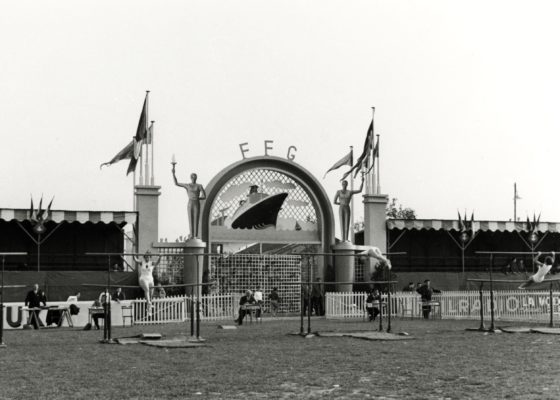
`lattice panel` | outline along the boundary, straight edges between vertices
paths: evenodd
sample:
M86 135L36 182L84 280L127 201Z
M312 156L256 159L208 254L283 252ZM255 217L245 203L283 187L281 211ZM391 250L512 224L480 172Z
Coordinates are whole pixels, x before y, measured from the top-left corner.
M183 283L183 270L184 260L182 247L172 248L166 247L164 248L159 248L159 253L165 253L157 267L154 271L154 276L157 282L164 284L179 284Z
M212 290L220 294L238 293L242 294L248 289L253 291L260 286L263 293L266 311L270 310L268 297L273 287L277 287L281 301L279 311L283 313L300 313L300 284L302 273L301 256L283 255L255 255L245 254L243 255L233 255L225 257L214 256L210 258L210 281L214 283Z
M317 223L317 213L308 195L303 188L290 177L278 171L266 169L251 169L243 172L237 175L224 185L215 199L211 211L211 216L212 220L222 220L226 217L231 217L239 206L239 202L247 197L250 185L259 185L258 191L266 193L271 195L284 192L289 193L279 214L279 218L293 218L299 221L304 221Z

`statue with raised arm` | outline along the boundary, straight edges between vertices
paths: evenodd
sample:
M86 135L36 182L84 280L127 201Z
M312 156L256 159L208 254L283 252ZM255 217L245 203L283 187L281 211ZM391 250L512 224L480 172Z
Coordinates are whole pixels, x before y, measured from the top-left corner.
M350 203L353 195L361 192L363 188L364 182L364 175L362 172L362 179L361 184L358 190L347 190L348 183L346 180L342 181L342 189L337 191L334 200L334 204L339 206L339 218L340 226L342 237L342 242L348 241L350 225L351 221L350 217L351 217Z
M196 183L197 178L197 174L193 173L190 175L191 183L179 183L176 178L175 169L176 162L172 162L172 172L174 181L177 186L182 187L187 191L188 199L188 203L187 207L190 230L189 238L199 238L199 234L198 229L199 229L200 207L200 200L206 199L206 192L201 184Z

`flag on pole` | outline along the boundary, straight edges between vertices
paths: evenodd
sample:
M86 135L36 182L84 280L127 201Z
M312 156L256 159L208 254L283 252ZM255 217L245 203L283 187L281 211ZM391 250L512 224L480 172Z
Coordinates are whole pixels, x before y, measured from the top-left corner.
M147 109L149 92L147 92L145 98L142 109L136 133L133 140L133 154L130 161L127 171L127 175L131 172L135 171L136 166L139 158L141 154L142 144L147 138L148 133L147 124L147 119L148 111Z
M120 151L108 162L104 163L100 165L100 168L107 165L108 166L110 165L126 159L131 159L133 155L134 151L134 141L132 141Z
M356 174L361 170L366 167L373 144L373 118L369 126L364 144L363 152L362 153L356 162L349 171L348 171L343 175L342 180L343 180L352 172L356 171Z
M375 163L375 159L378 158L379 158L379 137L372 152L372 161L371 165L367 171L368 174L372 169L374 169ZM369 156L368 154L368 159L366 160L366 164L367 166L367 161L369 161ZM354 175L357 175L357 171L356 174Z
M135 172L136 166L138 162L138 158L135 158L133 154L133 157L131 157L128 168L127 169L127 175L131 173L131 172Z
M146 142L146 144L152 144L153 134L153 121L152 121L147 131Z
M341 167L346 165L348 166L352 166L353 162L353 150L350 150L350 152L338 161L332 166L327 171L324 175L323 179L325 178L328 173Z

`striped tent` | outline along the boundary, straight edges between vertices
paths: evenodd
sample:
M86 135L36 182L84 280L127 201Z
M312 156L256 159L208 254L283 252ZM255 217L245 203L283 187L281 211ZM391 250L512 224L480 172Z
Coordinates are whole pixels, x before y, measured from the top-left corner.
M57 223L65 221L70 223L73 222L86 223L84 222L99 223L99 222L108 224L113 222L119 224L135 224L137 220L137 212L123 211L82 211L60 210L51 210L50 217L52 221ZM29 219L29 209L8 209L2 208L0 211L0 219L8 222L13 220L24 221Z
M460 231L458 220L443 220L425 219L409 220L391 219L387 221L387 229L414 230L442 230L449 231L451 230ZM527 227L525 222L501 221L474 221L473 225L474 231L479 231L521 232L528 232ZM560 223L548 222L539 222L537 229L540 232L560 232Z

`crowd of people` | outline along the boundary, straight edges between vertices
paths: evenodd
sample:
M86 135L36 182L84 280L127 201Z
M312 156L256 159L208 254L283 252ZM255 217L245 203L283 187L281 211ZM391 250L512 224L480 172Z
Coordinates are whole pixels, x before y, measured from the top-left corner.
M312 285L302 285L303 309L304 316L308 315L324 316L325 312L324 301L324 287L319 277ZM246 315L254 310L257 321L261 320L264 304L264 296L261 288L257 287L254 291L248 289L240 299L239 306L238 316L235 320L236 324L241 325ZM269 306L268 310L273 317L277 316L281 301L277 287L273 287L267 297ZM247 305L255 305L254 309L247 309Z
M324 286L319 277L312 285L302 285L303 309L303 315L325 316L324 299ZM241 326L248 313L253 312L258 322L261 320L265 301L264 294L260 286L254 291L246 290L245 294L240 298L238 316L234 321ZM47 307L47 298L44 291L39 289L39 284L34 284L33 289L26 294L25 305L29 310L29 323L36 329L44 325L39 315L41 309ZM417 292L421 297L423 318L430 318L432 295L441 292L432 287L429 278L422 283L409 282L401 291L406 292ZM366 310L370 321L375 321L383 304L381 294L378 289L372 289L367 293L366 304ZM118 288L110 295L105 291L101 292L98 298L90 306L104 311L108 303L109 297L112 301L119 302L126 300L126 296L122 288ZM268 310L273 318L277 316L281 302L277 286L267 295L268 305ZM76 304L80 297L80 292L68 297L67 302L71 308L72 316L80 311ZM105 312L92 313L92 319L96 329L100 329L99 320L105 318ZM155 287L153 298L166 298L166 293L164 288L159 284ZM254 305L248 309L247 305Z

